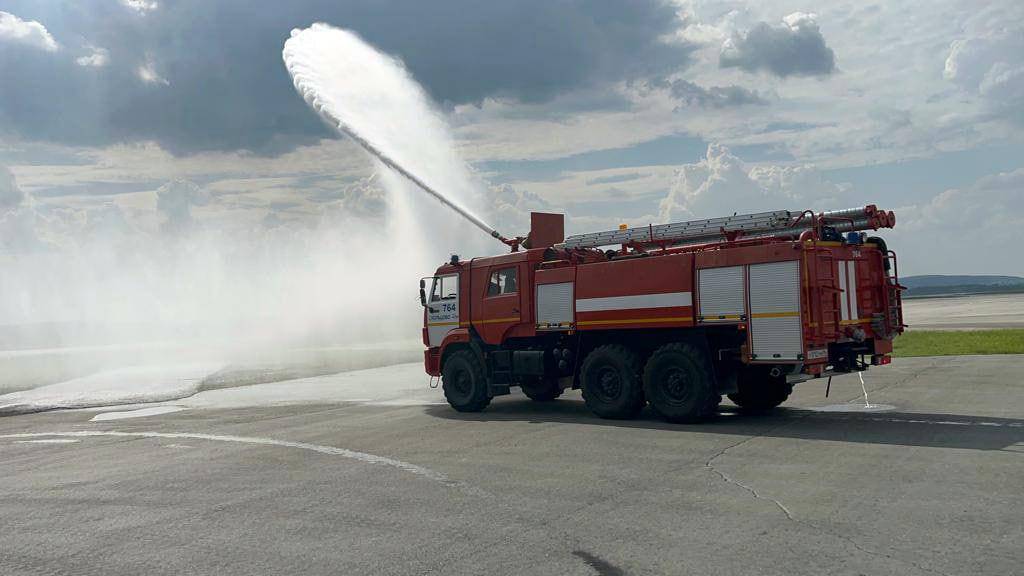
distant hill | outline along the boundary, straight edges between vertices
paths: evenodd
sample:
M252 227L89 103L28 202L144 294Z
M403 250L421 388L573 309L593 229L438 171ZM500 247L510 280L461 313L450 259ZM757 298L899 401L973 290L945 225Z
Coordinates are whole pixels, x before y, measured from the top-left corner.
M908 276L901 278L901 283L909 288L916 288L963 285L1007 285L1024 284L1024 277L987 275L919 275L917 276Z
M900 282L909 289L903 293L905 297L917 297L964 294L1001 293L1011 293L1024 292L1024 277L988 275L920 275L900 278Z

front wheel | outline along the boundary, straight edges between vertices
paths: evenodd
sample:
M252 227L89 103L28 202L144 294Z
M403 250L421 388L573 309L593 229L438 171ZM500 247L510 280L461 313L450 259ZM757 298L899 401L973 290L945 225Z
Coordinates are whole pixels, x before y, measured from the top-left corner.
M471 350L464 349L454 352L445 362L442 371L442 388L447 401L456 410L462 412L477 412L488 406L491 400L483 370L477 357Z
M680 343L666 344L654 352L647 363L644 372L644 390L653 409L665 420L675 423L685 423L703 421L714 415L721 397L715 390L711 371L705 357L692 345Z

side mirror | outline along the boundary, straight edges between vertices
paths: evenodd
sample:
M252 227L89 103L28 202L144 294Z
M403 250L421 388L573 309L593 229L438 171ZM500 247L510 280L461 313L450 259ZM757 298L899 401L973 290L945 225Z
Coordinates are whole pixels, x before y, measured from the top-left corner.
M419 291L419 296L421 304L421 306L425 307L427 306L426 295L425 289L422 286Z

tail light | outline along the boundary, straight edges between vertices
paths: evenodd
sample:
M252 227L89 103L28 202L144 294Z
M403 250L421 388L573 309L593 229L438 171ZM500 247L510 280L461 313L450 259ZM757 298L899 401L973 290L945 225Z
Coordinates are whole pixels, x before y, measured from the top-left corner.
M875 366L882 365L887 365L891 363L891 357L892 356L888 355L877 354L872 356L871 360L871 364Z

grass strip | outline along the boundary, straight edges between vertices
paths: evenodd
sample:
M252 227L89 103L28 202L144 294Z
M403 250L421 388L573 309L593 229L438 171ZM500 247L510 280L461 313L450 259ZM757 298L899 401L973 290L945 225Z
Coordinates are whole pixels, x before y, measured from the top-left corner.
M901 357L959 355L1020 354L1024 354L1024 329L1006 329L959 331L916 331L911 329L894 339L894 356Z

